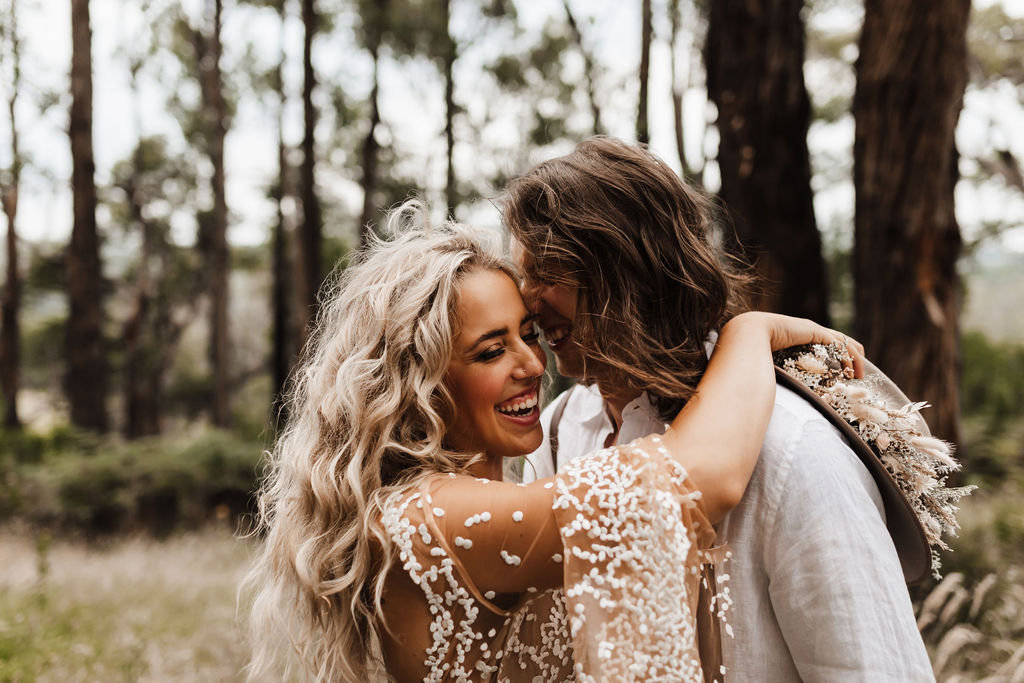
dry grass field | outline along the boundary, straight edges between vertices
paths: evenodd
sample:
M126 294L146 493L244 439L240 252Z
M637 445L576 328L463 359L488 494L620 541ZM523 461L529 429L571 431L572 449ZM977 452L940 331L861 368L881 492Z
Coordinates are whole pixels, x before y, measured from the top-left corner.
M236 592L253 549L252 542L237 540L227 528L213 527L159 541L141 537L121 538L99 546L32 536L23 532L0 531L0 683L153 682L240 682L248 653L236 606ZM945 579L918 600L918 619L939 683L1024 683L1024 571L1013 561L1000 572L966 575L951 568ZM978 498L964 502L961 556L966 560L972 545L998 549L1000 543L988 535L1009 517L1003 508L1007 500Z
M0 531L0 681L15 683L32 681L69 683L89 681L239 681L247 656L244 637L236 613L236 591L247 565L251 545L233 538L229 530L213 528L157 541L141 538L120 539L100 548L64 541L49 542L16 532Z

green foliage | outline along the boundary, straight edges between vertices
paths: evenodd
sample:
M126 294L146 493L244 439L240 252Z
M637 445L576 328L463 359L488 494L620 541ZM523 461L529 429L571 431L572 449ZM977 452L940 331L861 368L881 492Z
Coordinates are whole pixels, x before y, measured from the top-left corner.
M966 478L985 487L1015 480L1024 489L1024 346L1019 344L997 343L991 341L982 332L972 331L964 334L961 345L963 364L961 380L961 401L964 417L964 441L960 458L966 463Z
M986 416L998 421L1014 416L1024 416L1024 345L991 342L982 332L972 331L964 334L961 347L963 360L962 389L962 402L965 414Z
M959 457L965 465L965 479L981 488L962 502L958 517L961 527L958 537L950 540L952 550L941 555L945 579L937 585L933 583L915 589L919 623L939 680L957 680L1020 680L1024 673L1024 591L1019 583L1024 575L1024 510L1019 503L1024 492L1024 345L993 342L979 331L966 332L962 339L962 405L964 417L964 440Z
M53 243L38 242L33 244L28 264L28 271L25 277L24 287L29 297L39 293L56 292L64 292L66 285L66 276L64 260L64 251L65 245Z
M1012 566L1024 567L1024 509L1020 507L1021 487L1019 482L1005 485L983 487L962 502L958 517L961 527L957 537L950 541L952 551L942 554L942 570L944 574L956 572L965 576L969 582L980 581L987 573L999 573Z
M162 536L179 527L194 528L213 518L236 517L248 511L257 481L257 469L262 450L260 444L220 431L206 431L190 437L140 440L124 443L60 429L45 437L3 433L0 445L16 445L18 457L5 456L0 463L0 519L18 519L39 527L94 536L139 529Z

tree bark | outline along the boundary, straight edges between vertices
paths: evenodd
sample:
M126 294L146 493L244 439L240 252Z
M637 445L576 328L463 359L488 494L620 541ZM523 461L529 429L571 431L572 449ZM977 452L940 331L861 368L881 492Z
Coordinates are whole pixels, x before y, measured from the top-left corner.
M650 51L652 36L652 13L651 0L642 0L642 14L641 59L639 71L639 95L637 125L637 141L643 144L649 143L650 137L648 119L648 90Z
M123 366L125 438L133 439L160 434L160 390L162 383L161 373L154 372L155 357L159 352L157 347L167 341L154 339L147 333L153 305L152 294L143 281L136 292L133 311L124 326L122 333L123 350L125 359Z
M303 66L304 79L303 86L304 136L302 142L303 160L300 169L301 196L303 212L303 220L300 228L299 241L298 286L301 339L303 346L311 323L316 318L317 296L322 279L322 219L315 178L315 131L318 115L313 99L313 92L316 86L316 76L312 60L312 48L318 21L315 0L302 0L302 19L304 27Z
M18 91L21 86L20 45L17 21L17 0L12 0L9 11L8 39L10 43L11 77L8 101L11 147L11 165L8 185L0 189L0 198L7 221L6 250L7 269L5 286L0 304L0 379L4 400L4 412L3 423L6 428L17 430L21 428L17 401L20 382L20 319L21 281L18 262L16 222L21 170L23 162L20 151L16 109Z
M454 64L457 57L457 45L451 34L450 21L451 15L450 0L441 0L442 20L444 22L442 63L443 75L445 82L445 127L447 166L446 189L445 193L448 215L453 217L458 201L456 177L454 167L454 148L455 144L454 127L454 119L456 111L456 106L454 100Z
M600 135L604 133L604 129L601 119L601 112L596 93L597 68L592 54L584 45L582 33L571 9L569 0L564 0L563 3L570 31L570 35L581 55L584 63L584 75L589 103L593 120L592 131L594 135Z
M290 285L292 278L288 233L283 203L289 192L287 149L284 138L284 114L287 98L284 88L283 75L285 57L284 46L285 36L284 31L285 11L283 2L279 8L281 24L281 52L274 76L278 102L277 121L278 148L277 153L278 179L272 195L276 206L276 222L273 233L272 267L273 271L273 341L271 362L273 380L272 419L275 429L279 429L287 419L285 392L294 356L291 344L293 337L291 307L290 303L292 293Z
M671 73L672 86L673 120L677 155L679 160L684 177L692 177L692 172L687 162L685 151L683 112L683 98L684 90L680 83L679 75L677 71L677 58L678 40L680 28L680 13L679 0L669 0Z
M205 290L205 278L193 277L183 291L169 282L173 249L160 227L147 217L145 206L158 197L147 196L145 186L155 187L151 179L147 184L144 148L146 141L140 137L132 159L132 174L122 188L127 196L132 224L138 227L141 235L141 245L132 310L121 331L122 374L124 422L123 433L129 440L161 434L165 379L186 323L191 316L179 316L176 321L173 309L176 301L185 301L192 308ZM133 74L133 92L135 88L135 74Z
M683 18L679 0L669 0L671 72L674 134L677 154L683 175L690 182L702 187L703 162L695 168L687 162L684 130L684 109L683 97L691 85L691 72L684 75L679 73L678 62L679 44L681 39ZM692 38L686 41L687 60L692 73L693 63L699 60L699 53L696 60L693 55L697 50ZM689 29L691 35L700 30L691 25Z
M810 119L810 107L803 76L805 37L801 11L804 0L722 0L711 3L706 50L708 93L717 106L720 141L718 159L722 181L720 194L734 222L737 239L766 287L763 295L753 303L755 307L814 319L829 324L827 276L813 210L810 165L806 138Z
M162 378L151 371L157 344L167 341L150 334L148 322L152 312L154 284L150 269L154 254L154 231L146 219L140 195L143 168L141 136L132 158L132 176L126 190L131 218L141 231L141 249L133 310L122 329L123 361L122 379L124 391L124 435L129 439L155 435L160 432L159 388ZM135 72L131 75L133 93L137 93Z
M936 407L926 415L935 435L956 443L961 442L958 387L961 286L956 267L962 244L954 209L954 189L958 176L954 134L967 77L966 31L970 0L944 0L924 5L908 0L867 0L857 63L857 84L853 105L856 126L854 150L855 216L854 274L855 282L856 336L864 343L869 356L915 400L928 400Z
M88 0L71 0L72 35L71 102L69 129L72 158L73 226L66 262L69 311L66 334L68 369L64 384L72 423L81 428L105 432L109 425L106 404L108 385L108 367L103 329L104 318L102 305L103 293L99 241L95 214L96 204L95 170L92 146L92 104L91 33Z
M378 158L379 148L376 138L376 132L381 120L379 105L379 62L383 31L382 24L386 15L386 2L382 1L372 4L371 15L366 17L365 28L367 35L367 44L373 64L373 79L370 96L370 118L369 127L361 149L363 204L358 228L361 247L367 246L372 229L371 224L377 210L375 199L377 188Z
M214 425L225 428L230 426L230 380L228 303L229 293L229 252L227 240L228 209L226 200L224 151L227 128L227 116L222 87L221 54L222 0L213 0L213 24L211 38L211 59L210 67L212 132L210 154L213 167L212 187L214 198L214 209L211 248L211 329L210 352L213 375L212 416Z

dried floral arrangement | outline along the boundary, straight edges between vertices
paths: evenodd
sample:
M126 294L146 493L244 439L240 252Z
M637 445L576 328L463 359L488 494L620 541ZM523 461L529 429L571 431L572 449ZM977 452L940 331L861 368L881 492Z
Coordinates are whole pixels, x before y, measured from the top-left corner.
M958 502L974 490L975 486L946 487L947 475L961 468L954 458L952 445L930 435L919 411L929 406L927 402L908 402L903 405L894 405L890 397L903 395L883 373L871 374L861 379L852 379L852 372L845 372L840 361L848 353L839 343L828 345L815 344L788 349L775 353L775 363L815 392L845 420L849 423L876 455L897 484L920 522L931 550L933 575L940 578L938 549L950 549L942 538L943 534L956 535Z

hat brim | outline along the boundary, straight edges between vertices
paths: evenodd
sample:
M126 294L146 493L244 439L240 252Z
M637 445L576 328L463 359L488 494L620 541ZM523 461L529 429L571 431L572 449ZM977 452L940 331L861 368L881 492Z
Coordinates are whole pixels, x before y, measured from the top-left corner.
M842 433L851 448L871 474L877 485L883 501L887 527L898 554L906 583L913 585L922 582L929 574L931 566L931 554L923 527L898 485L870 446L864 441L853 427L811 389L781 368L776 366L777 383L796 393L809 402Z

